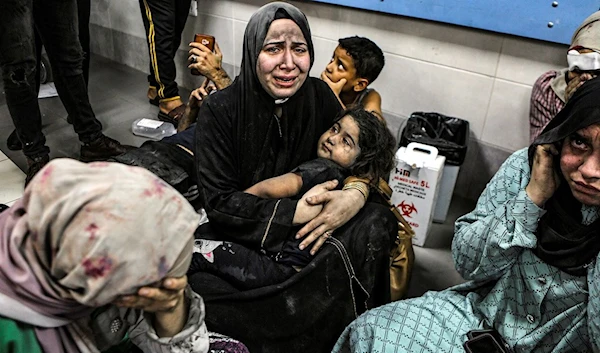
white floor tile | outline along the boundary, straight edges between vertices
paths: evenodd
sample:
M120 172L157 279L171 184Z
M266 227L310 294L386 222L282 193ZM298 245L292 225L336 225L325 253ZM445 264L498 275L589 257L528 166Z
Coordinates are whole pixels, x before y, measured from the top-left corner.
M0 152L0 162L5 160L9 158L1 151Z
M7 159L0 163L0 203L4 203L11 202L19 198L23 195L25 175L11 160Z

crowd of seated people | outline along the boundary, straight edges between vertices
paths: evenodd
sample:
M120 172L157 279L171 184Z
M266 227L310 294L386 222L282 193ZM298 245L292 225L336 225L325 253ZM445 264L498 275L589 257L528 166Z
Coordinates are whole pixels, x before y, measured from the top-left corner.
M589 17L574 34L568 55L570 68L541 76L532 92L531 145L511 155L486 187L474 210L456 220L452 252L457 271L469 282L416 298L390 301L390 251L396 246L405 256L400 296L406 293L413 257L410 237L398 242L399 220L384 199L385 177L394 166L396 142L383 117L380 94L369 86L384 68L384 53L372 40L357 36L341 38L319 79L308 76L316 56L308 19L297 7L284 2L269 2L252 15L245 29L239 74L232 80L221 66L222 54L217 43L214 52L199 42L190 43L188 65L205 76L205 82L191 93L187 105L166 109L169 93L148 91L152 103L161 102L161 113L178 123L178 133L158 141L146 141L139 149L123 145L103 135L91 109L81 69L82 58L76 30L53 29L42 36L60 75L56 85L82 142L80 161L61 159L50 161L41 128L32 55L33 25L46 28L60 12L66 22L76 19L75 1L10 1L0 5L1 26L22 29L20 51L0 31L0 58L11 116L29 165L24 197L13 206L0 209L0 352L307 352L577 352L600 351L600 325L593 319L600 309L597 229L600 222L600 83L596 67L580 57L599 55L600 11ZM141 2L146 27L151 30L153 10L161 1ZM41 5L48 9L48 17L38 16ZM10 80L24 69L21 80Z

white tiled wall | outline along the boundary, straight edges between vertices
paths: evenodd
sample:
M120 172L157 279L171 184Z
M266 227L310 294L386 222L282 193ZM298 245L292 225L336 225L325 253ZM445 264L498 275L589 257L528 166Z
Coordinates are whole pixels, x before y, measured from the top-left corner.
M311 25L316 52L312 75L317 76L328 61L339 37L359 35L371 38L384 50L387 65L373 86L381 92L383 99L383 110L393 115L405 117L414 111L435 111L469 120L474 138L483 143L508 151L526 146L528 142L527 122L528 100L532 83L544 71L565 65L565 46L467 28L397 16L311 2L291 1L306 13ZM211 33L216 36L224 56L224 61L237 69L240 63L243 33L246 23L253 12L268 1L256 0L199 0L198 5L199 16L188 18L180 49L187 50L187 44L195 32ZM143 39L145 37L138 0L97 0L92 3L92 24ZM129 50L147 50L142 47Z
M315 64L310 74L318 76L329 60L339 38L354 35L369 37L383 49L386 59L384 70L373 85L382 95L384 112L392 127L400 126L403 119L415 111L434 111L468 120L471 126L472 150L463 168L479 168L482 164L487 172L483 175L461 170L458 185L465 185L465 191L476 195L482 190L490 176L508 154L528 144L528 115L531 86L539 75L548 70L566 66L566 46L457 26L306 1L289 1L306 13L311 26L315 48ZM244 29L249 17L268 0L198 0L199 17L189 17L178 55L178 83L194 86L196 78L191 79L186 67L187 45L195 32L214 34L224 54L225 68L233 75L237 74L240 62ZM146 54L145 37L138 0L97 0L92 2L91 26L97 30L100 43L92 43L93 51L115 60L130 60L126 64L145 71L148 59L142 55L124 55L122 50L136 50ZM131 48L117 48L127 42Z

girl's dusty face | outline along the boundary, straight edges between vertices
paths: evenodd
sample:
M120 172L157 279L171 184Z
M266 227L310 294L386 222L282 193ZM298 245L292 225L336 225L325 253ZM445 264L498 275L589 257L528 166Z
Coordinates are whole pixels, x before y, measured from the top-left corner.
M321 136L319 140L317 153L318 157L332 160L347 169L353 165L360 154L359 139L360 128L355 121L350 115L346 115L335 123L332 127Z
M594 124L578 131L565 139L563 143L560 160L560 169L574 196L578 201L585 205L600 206L600 124Z
M268 94L275 99L281 99L290 97L294 95L302 85L306 79L310 68L310 56L306 39L305 39L299 26L293 21L289 19L279 19L272 22L265 38L262 49L258 57L256 70L259 82Z

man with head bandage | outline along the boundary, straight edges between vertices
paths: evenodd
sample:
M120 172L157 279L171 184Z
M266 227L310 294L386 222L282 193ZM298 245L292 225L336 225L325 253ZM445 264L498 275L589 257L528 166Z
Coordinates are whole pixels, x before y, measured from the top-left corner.
M564 106L566 102L583 83L597 76L600 71L600 10L585 19L573 35L567 55L568 67L559 71L551 70L541 75L534 84L532 91L530 103L530 141L534 140L544 128Z

